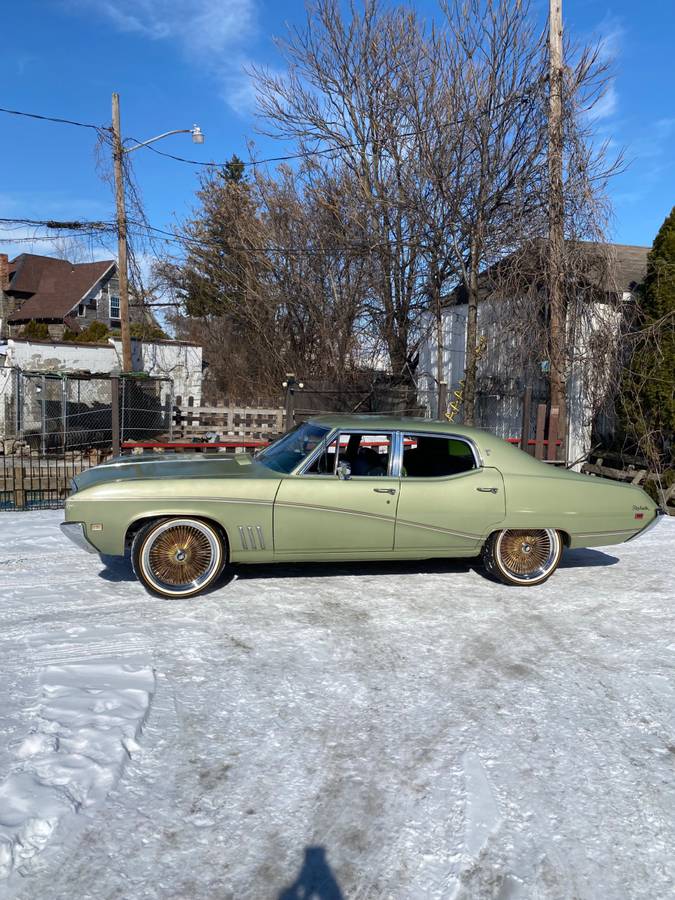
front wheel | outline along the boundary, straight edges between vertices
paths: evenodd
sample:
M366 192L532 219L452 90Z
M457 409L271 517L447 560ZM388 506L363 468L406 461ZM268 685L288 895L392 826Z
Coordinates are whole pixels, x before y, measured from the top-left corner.
M488 539L483 554L483 561L487 571L507 585L531 586L540 584L547 580L558 566L562 552L562 541L559 533L553 529L507 529L495 533Z
M132 560L134 571L139 579L149 591L163 597L180 598L191 597L203 591L217 579L223 568L225 557L223 542L216 530L210 525L198 519L176 517L153 522L141 529L134 538L132 546Z

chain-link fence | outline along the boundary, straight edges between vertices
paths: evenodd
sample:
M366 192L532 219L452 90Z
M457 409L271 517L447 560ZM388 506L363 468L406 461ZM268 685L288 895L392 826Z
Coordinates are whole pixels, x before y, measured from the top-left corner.
M173 384L169 378L60 375L19 372L15 384L15 419L13 433L4 434L5 440L11 438L44 455L113 447L119 430L119 440L155 440L161 437L171 439L173 403Z
M97 464L108 457L126 441L171 441L173 426L173 384L170 378L97 375L62 375L47 373L32 373L14 370L11 377L5 378L0 423L0 509L22 509L59 507L69 493L71 479L81 471Z

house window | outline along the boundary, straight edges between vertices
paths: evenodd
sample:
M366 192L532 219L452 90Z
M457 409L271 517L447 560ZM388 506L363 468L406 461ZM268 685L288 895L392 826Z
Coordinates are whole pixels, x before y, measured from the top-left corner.
M78 305L78 311L77 313L78 317L85 317L86 315L86 310L85 305L86 304L82 303Z
M110 294L110 319L120 319L120 300L119 296Z

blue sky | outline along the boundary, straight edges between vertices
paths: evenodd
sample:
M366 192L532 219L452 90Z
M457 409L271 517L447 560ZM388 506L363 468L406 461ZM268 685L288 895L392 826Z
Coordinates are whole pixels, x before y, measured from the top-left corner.
M305 15L301 0L14 0L3 6L3 46L0 56L0 106L103 124L110 122L110 99L113 89L121 94L123 132L140 140L167 130L199 124L207 136L204 146L193 146L188 135L171 137L157 146L166 151L203 160L224 160L234 152L247 159L246 139L255 139L259 155L277 155L283 147L257 135L251 86L243 70L251 62L280 67L273 37L284 34L287 23L300 23ZM599 112L598 129L616 148L624 147L629 167L611 183L614 215L610 237L621 243L651 244L655 233L675 202L675 93L672 89L672 61L675 8L674 0L653 0L639 5L630 0L563 0L565 24L569 34L579 40L602 38L604 51L614 57L615 78ZM113 204L109 186L97 175L93 131L0 115L0 217L52 218L112 218ZM165 228L187 213L193 202L198 170L142 150L135 154L135 169L151 223ZM437 5L422 0L414 4L429 18ZM14 254L29 247L3 240L0 247ZM535 9L543 18L547 3L536 0Z

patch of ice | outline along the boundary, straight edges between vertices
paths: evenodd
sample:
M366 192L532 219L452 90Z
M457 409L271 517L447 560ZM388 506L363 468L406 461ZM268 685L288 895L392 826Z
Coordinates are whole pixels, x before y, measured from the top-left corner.
M34 731L25 738L15 750L15 769L0 784L0 879L7 879L14 869L27 872L31 861L46 845L62 817L100 803L119 778L126 760L139 749L138 741L155 689L155 676L151 667L141 662L96 662L47 667L42 674L42 698Z

